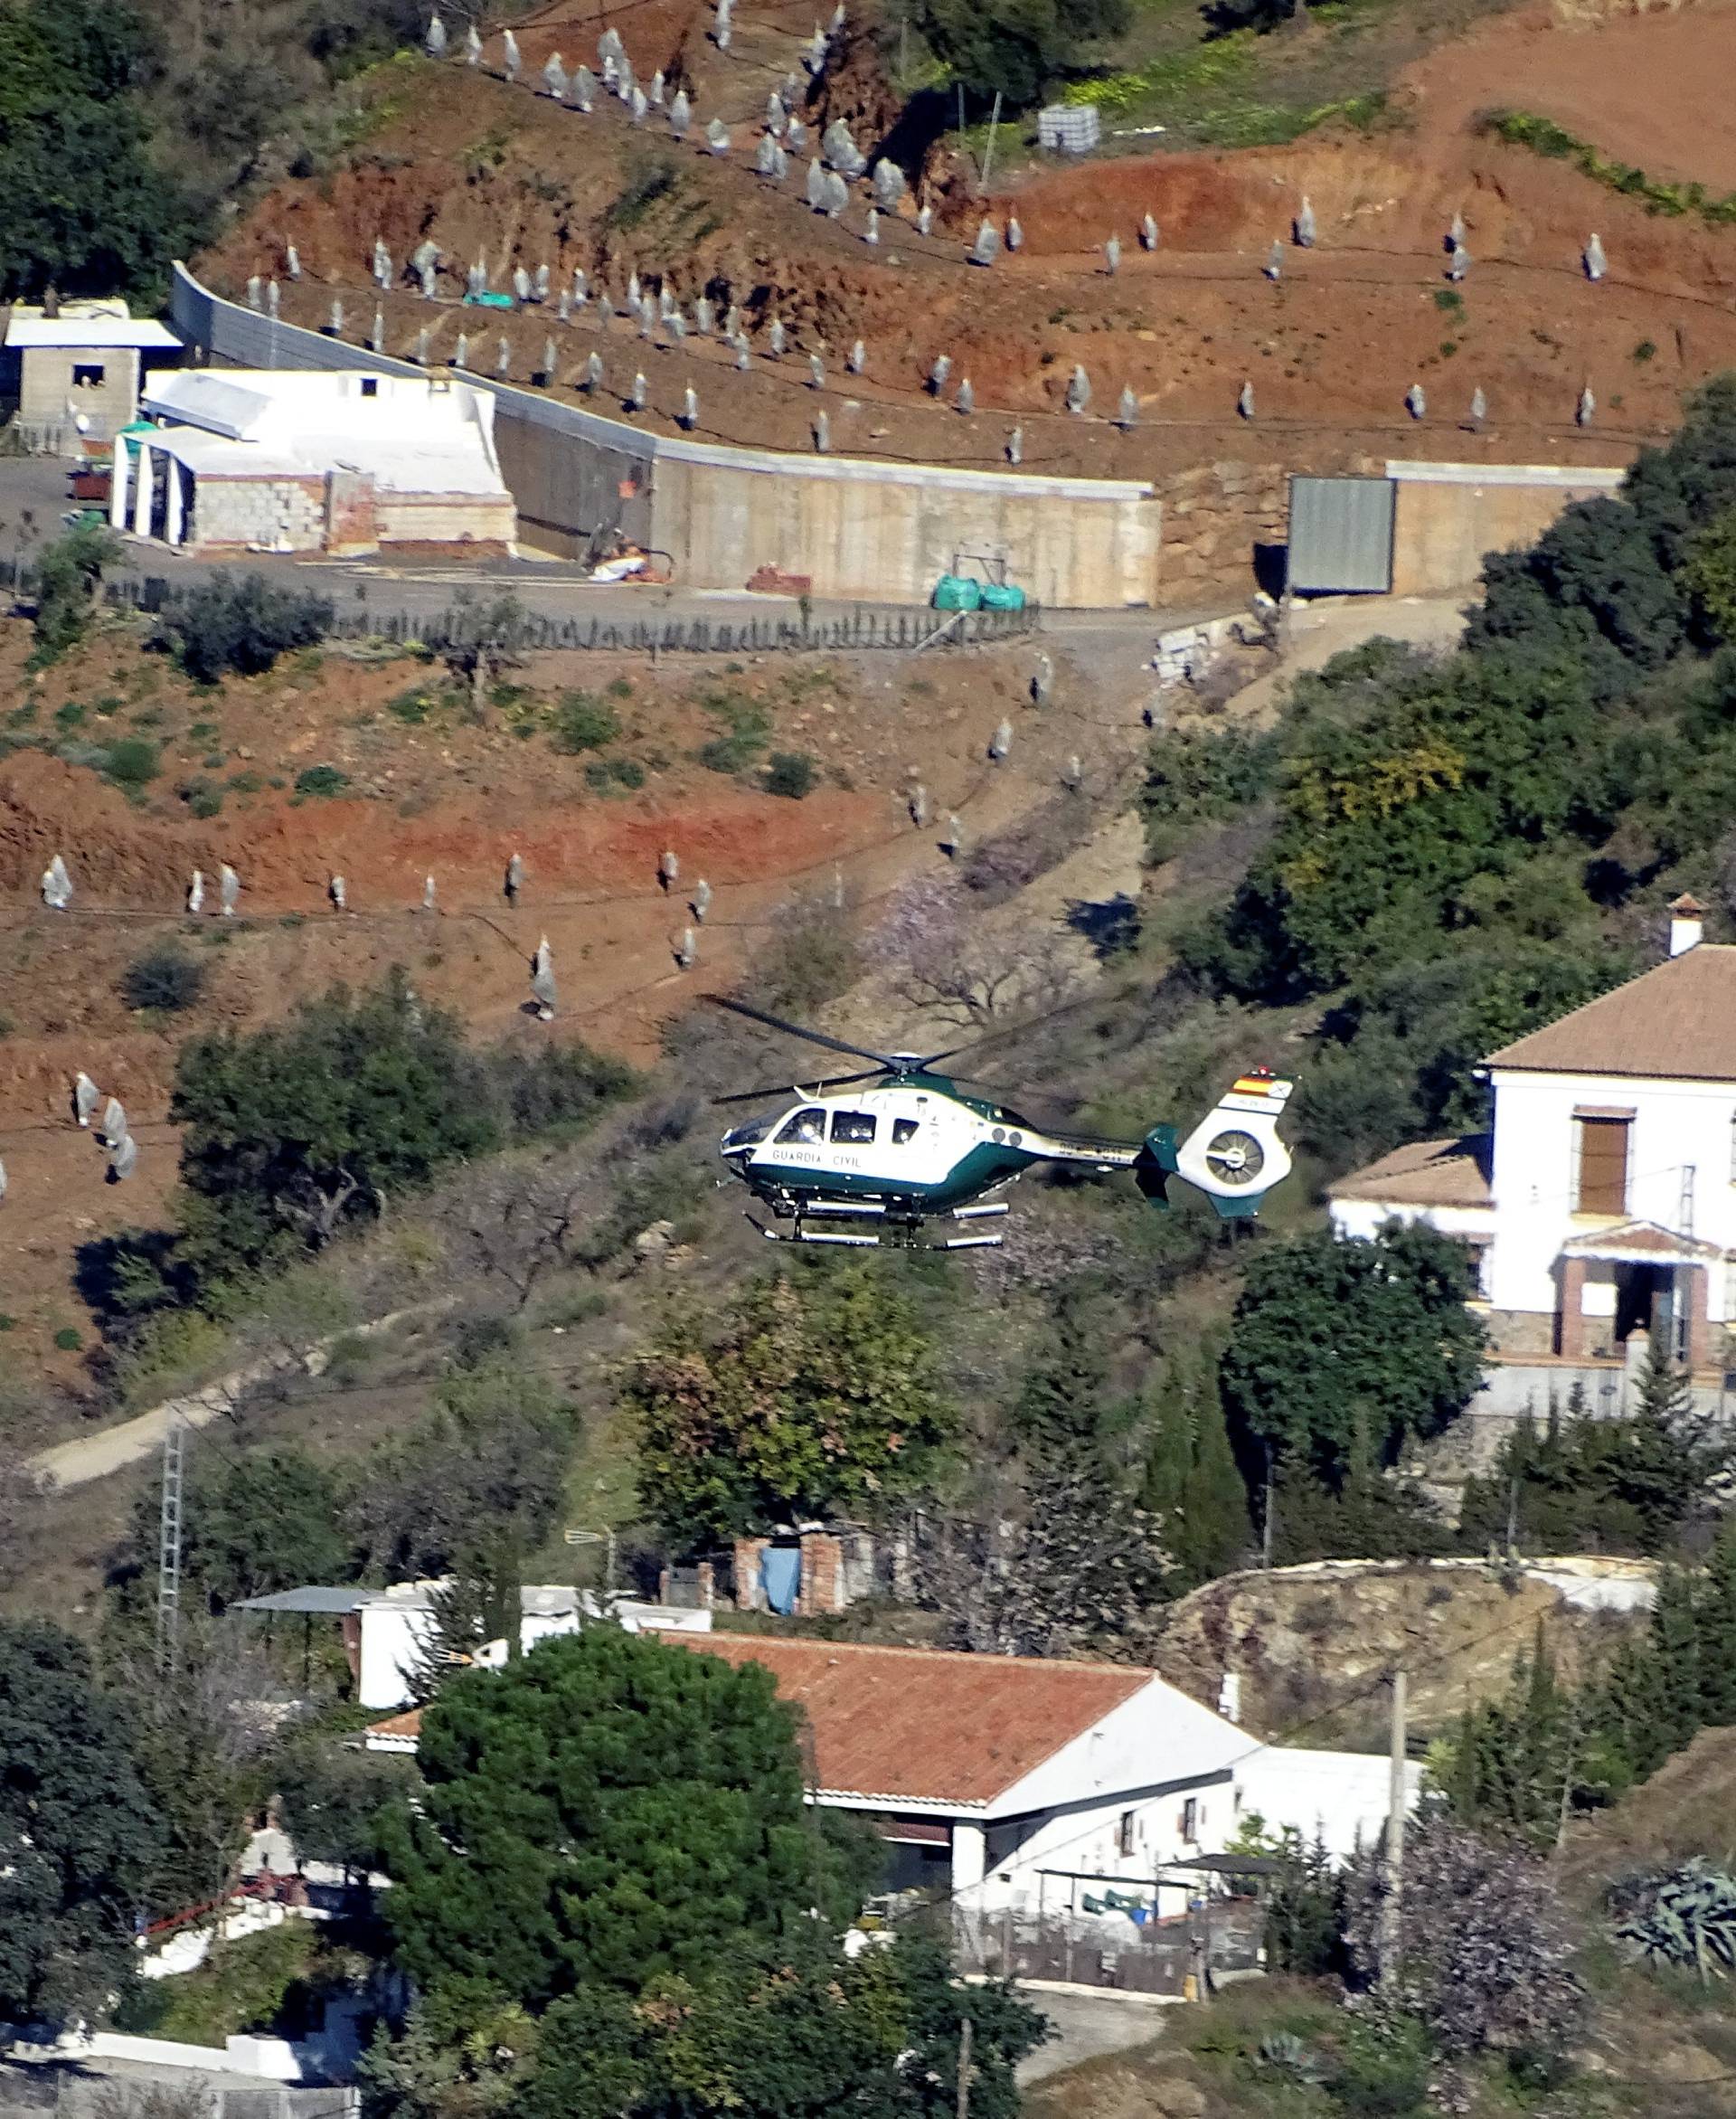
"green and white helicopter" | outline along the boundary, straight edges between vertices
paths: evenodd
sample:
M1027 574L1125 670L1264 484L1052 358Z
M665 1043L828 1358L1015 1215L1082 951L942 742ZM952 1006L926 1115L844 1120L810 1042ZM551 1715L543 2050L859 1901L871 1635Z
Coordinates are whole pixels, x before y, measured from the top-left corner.
M1037 1164L1068 1165L1094 1175L1130 1170L1140 1191L1156 1205L1167 1206L1167 1180L1175 1176L1201 1192L1225 1220L1249 1218L1293 1166L1277 1123L1294 1085L1260 1069L1242 1076L1184 1140L1174 1125L1157 1124L1135 1143L1054 1131L1034 1125L989 1094L933 1070L963 1047L925 1055L877 1053L722 997L711 996L713 1004L820 1047L873 1063L864 1072L715 1098L725 1106L788 1093L796 1102L725 1132L719 1148L724 1162L787 1230L748 1217L771 1240L861 1247L962 1249L999 1245L1000 1233L976 1233L970 1225L1007 1215L1008 1202L994 1197ZM927 1244L925 1224L945 1222L963 1231Z

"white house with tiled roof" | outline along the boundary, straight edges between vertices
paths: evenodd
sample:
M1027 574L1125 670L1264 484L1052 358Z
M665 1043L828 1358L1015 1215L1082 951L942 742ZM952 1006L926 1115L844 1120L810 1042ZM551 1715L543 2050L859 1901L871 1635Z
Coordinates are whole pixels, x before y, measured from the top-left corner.
M1651 970L1491 1055L1486 1064L1494 1112L1487 1135L1408 1146L1342 1179L1329 1192L1333 1224L1344 1235L1369 1236L1387 1219L1424 1220L1473 1246L1494 1355L1482 1409L1543 1412L1580 1380L1593 1410L1619 1411L1655 1330L1692 1376L1702 1404L1724 1396L1736 1258L1736 948L1704 943L1699 906L1684 898L1672 907L1671 956Z
M1379 1837L1389 1804L1389 1766L1385 1756L1270 1745L1142 1667L824 1641L808 1637L712 1632L665 1636L672 1648L767 1668L781 1698L799 1708L808 1736L813 1802L867 1816L893 1849L892 1884L945 1894L971 1915L1073 1911L1108 1889L1128 1894L1160 1917L1182 1913L1200 1877L1190 1866L1222 1849L1252 1812L1270 1829L1291 1826L1339 1859ZM418 1709L371 1728L369 1747L413 1753L420 1733Z

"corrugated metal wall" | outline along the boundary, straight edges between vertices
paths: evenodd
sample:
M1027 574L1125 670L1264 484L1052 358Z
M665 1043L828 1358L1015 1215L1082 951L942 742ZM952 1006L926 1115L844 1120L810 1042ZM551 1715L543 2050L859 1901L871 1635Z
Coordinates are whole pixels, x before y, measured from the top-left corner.
M1388 592L1392 587L1395 487L1386 478L1327 478L1295 476L1290 478L1287 582L1297 592Z

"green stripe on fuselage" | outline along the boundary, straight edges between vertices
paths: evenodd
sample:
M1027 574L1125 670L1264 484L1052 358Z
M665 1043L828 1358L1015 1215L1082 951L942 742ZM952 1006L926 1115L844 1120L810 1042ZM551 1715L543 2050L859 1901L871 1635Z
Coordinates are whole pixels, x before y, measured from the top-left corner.
M905 1204L920 1214L945 1213L971 1201L991 1187L1021 1172L1042 1158L1005 1144L985 1140L973 1149L940 1179L901 1183L859 1172L828 1171L810 1165L781 1164L760 1159L749 1164L741 1173L754 1191L882 1200L892 1206Z

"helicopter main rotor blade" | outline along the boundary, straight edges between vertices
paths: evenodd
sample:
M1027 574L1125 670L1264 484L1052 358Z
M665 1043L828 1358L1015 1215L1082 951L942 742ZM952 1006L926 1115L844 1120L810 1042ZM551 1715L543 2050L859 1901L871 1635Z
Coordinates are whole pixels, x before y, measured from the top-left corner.
M778 1096L818 1094L833 1089L880 1078L885 1070L876 1068L847 1075L807 1082L788 1082L750 1091L713 1097L710 1100L713 1105L731 1105Z
M891 1056L807 1028L735 999L719 995L706 995L712 1004L821 1047L873 1062L876 1067L894 1072L900 1071Z

